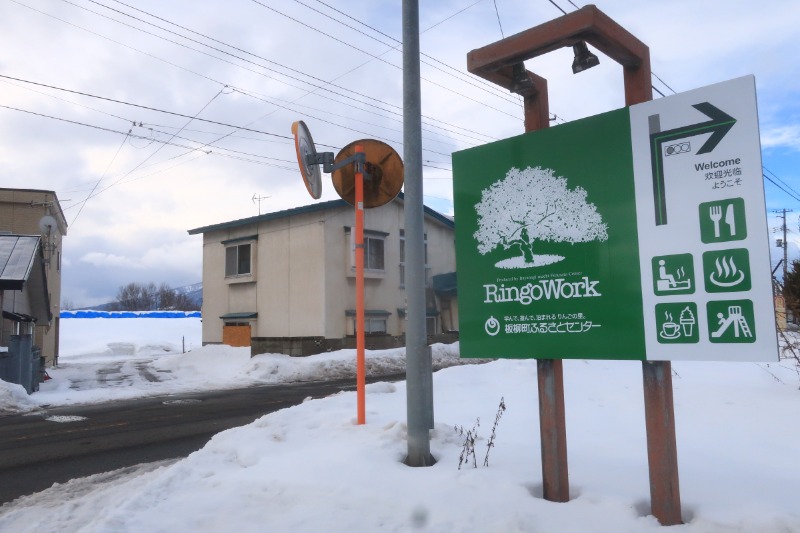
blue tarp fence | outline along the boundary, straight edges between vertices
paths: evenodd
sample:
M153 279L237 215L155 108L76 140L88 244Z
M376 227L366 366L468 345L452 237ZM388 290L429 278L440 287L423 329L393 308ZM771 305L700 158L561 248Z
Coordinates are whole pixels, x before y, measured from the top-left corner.
M72 311L61 311L60 318L201 318L201 311L143 311L139 312L127 311L107 311L85 310L76 310Z

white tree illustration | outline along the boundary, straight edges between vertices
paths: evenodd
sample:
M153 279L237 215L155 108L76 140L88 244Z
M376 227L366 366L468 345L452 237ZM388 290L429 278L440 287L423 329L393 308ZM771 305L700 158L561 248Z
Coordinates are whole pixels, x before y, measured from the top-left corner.
M522 169L511 168L504 178L482 191L481 200L475 207L478 217L478 230L473 234L478 243L478 250L483 256L500 246L505 250L516 246L523 255L497 262L499 268L527 268L551 263L562 260L562 256L534 255L534 241L566 242L573 243L608 240L607 226L593 204L587 201L587 191L579 186L569 190L566 179L555 175L552 169L539 167Z

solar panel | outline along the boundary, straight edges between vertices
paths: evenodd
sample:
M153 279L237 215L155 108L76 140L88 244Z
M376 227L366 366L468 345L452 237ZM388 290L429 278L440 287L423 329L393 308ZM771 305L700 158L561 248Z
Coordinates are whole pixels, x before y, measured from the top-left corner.
M3 265L0 280L7 281L15 281L24 282L28 277L35 253L38 245L39 237L33 236L2 236L0 239L0 265Z

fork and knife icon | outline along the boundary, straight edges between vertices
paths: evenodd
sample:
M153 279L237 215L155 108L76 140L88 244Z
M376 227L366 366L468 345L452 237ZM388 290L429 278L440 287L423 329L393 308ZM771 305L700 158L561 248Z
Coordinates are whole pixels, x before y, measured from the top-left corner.
M721 221L728 225L730 232L730 236L733 237L736 235L736 231L735 218L733 204L727 204L725 211L725 215L723 220L723 205L712 205L709 209L709 216L714 225L714 234L715 238L720 238L720 223Z

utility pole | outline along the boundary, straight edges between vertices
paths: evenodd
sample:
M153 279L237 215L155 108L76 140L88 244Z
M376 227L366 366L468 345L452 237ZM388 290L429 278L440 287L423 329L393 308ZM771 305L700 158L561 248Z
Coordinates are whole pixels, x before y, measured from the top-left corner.
M772 210L772 212L779 213L780 218L782 218L782 224L783 238L779 245L783 248L783 280L784 294L785 292L785 284L788 271L788 256L787 235L786 212L792 212L793 210L783 208L785 209L780 209Z
M433 407L432 389L428 385L432 379L427 347L424 275L424 250L421 117L421 100L419 56L419 11L418 0L403 0L402 4L404 155L406 284L407 306L406 351L408 451L406 465L416 467L431 466L435 462L430 453L430 435Z

